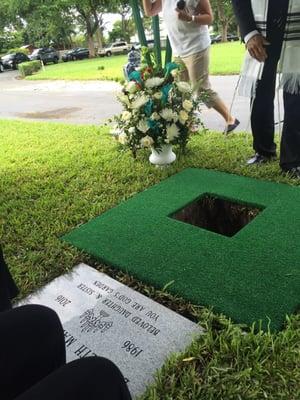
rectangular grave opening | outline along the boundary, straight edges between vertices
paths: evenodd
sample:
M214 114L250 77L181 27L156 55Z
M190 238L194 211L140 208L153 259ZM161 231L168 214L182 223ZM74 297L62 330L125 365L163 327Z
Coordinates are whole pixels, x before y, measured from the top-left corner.
M242 204L224 199L210 194L206 194L192 203L189 204L175 213L171 215L171 217L182 222L190 224L228 237L232 237L242 229L256 217L264 208L247 204Z

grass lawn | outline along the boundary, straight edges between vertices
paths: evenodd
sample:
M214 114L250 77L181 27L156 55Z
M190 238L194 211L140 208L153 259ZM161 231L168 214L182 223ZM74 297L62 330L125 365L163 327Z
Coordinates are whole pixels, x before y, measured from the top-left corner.
M139 192L186 167L210 168L273 181L294 184L292 180L281 176L277 161L257 168L246 168L243 161L252 154L250 138L243 134L234 134L226 139L218 133L199 134L192 139L186 156L167 169L156 169L147 162L148 152L141 152L134 161L128 152L119 152L107 132L107 128L0 120L0 241L3 245L7 260L23 296L31 292L70 269L79 262L87 262L133 288L188 317L200 322L207 332L191 345L185 354L173 356L158 375L156 383L144 396L143 400L193 400L268 399L295 400L300 398L300 316L296 315L287 320L286 329L276 334L251 331L244 335L241 327L231 323L226 317L214 314L209 310L194 306L181 299L137 281L132 277L99 264L74 248L59 240L60 236Z
M87 60L83 60L74 62L60 63L56 65L47 65L45 70L27 78L27 79L32 80L48 79L55 80L65 79L66 80L123 80L123 65L127 63L127 56L123 55ZM219 44L215 44L211 46L211 74L218 75L222 75L235 74L239 73L244 51L244 45L238 42L229 42L231 43ZM98 68L104 66L104 71Z

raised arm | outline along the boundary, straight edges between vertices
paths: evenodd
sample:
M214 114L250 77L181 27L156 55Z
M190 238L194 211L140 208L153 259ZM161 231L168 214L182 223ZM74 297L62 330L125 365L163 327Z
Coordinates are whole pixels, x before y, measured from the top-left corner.
M156 0L153 2L150 0L143 0L143 5L146 16L155 16L159 14L159 13L162 9L162 0Z
M209 0L200 0L196 8L195 13L195 22L201 25L208 25L212 24L213 20L213 14Z
M178 18L183 21L188 22L192 22L195 24L204 25L208 25L212 23L213 19L213 15L209 0L200 0L193 14L193 16L188 9L188 8L181 10L177 8L176 10L178 15Z

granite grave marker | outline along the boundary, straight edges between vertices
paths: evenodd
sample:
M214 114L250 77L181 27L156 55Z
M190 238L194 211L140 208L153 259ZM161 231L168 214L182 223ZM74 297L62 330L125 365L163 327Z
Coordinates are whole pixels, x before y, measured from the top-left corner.
M43 304L55 310L58 314L63 324L67 354L67 361L95 355L103 356L113 361L120 369L125 377L133 397L142 394L145 390L148 384L152 382L154 373L161 367L166 359L171 353L181 351L189 344L194 336L201 333L201 329L194 323L100 272L84 264L80 264L70 273L54 280L38 292L27 298L23 303Z

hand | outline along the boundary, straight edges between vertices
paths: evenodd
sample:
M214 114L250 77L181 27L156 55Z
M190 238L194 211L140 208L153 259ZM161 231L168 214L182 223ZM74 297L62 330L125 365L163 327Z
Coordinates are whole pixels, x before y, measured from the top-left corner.
M184 10L179 10L181 9L176 8L177 16L178 14L178 19L186 22L191 22L192 20L192 16L188 13L187 12L184 8Z
M265 47L266 46L270 44L261 34L256 34L246 43L246 47L251 56L260 62L264 62L266 60L267 56L267 55Z

